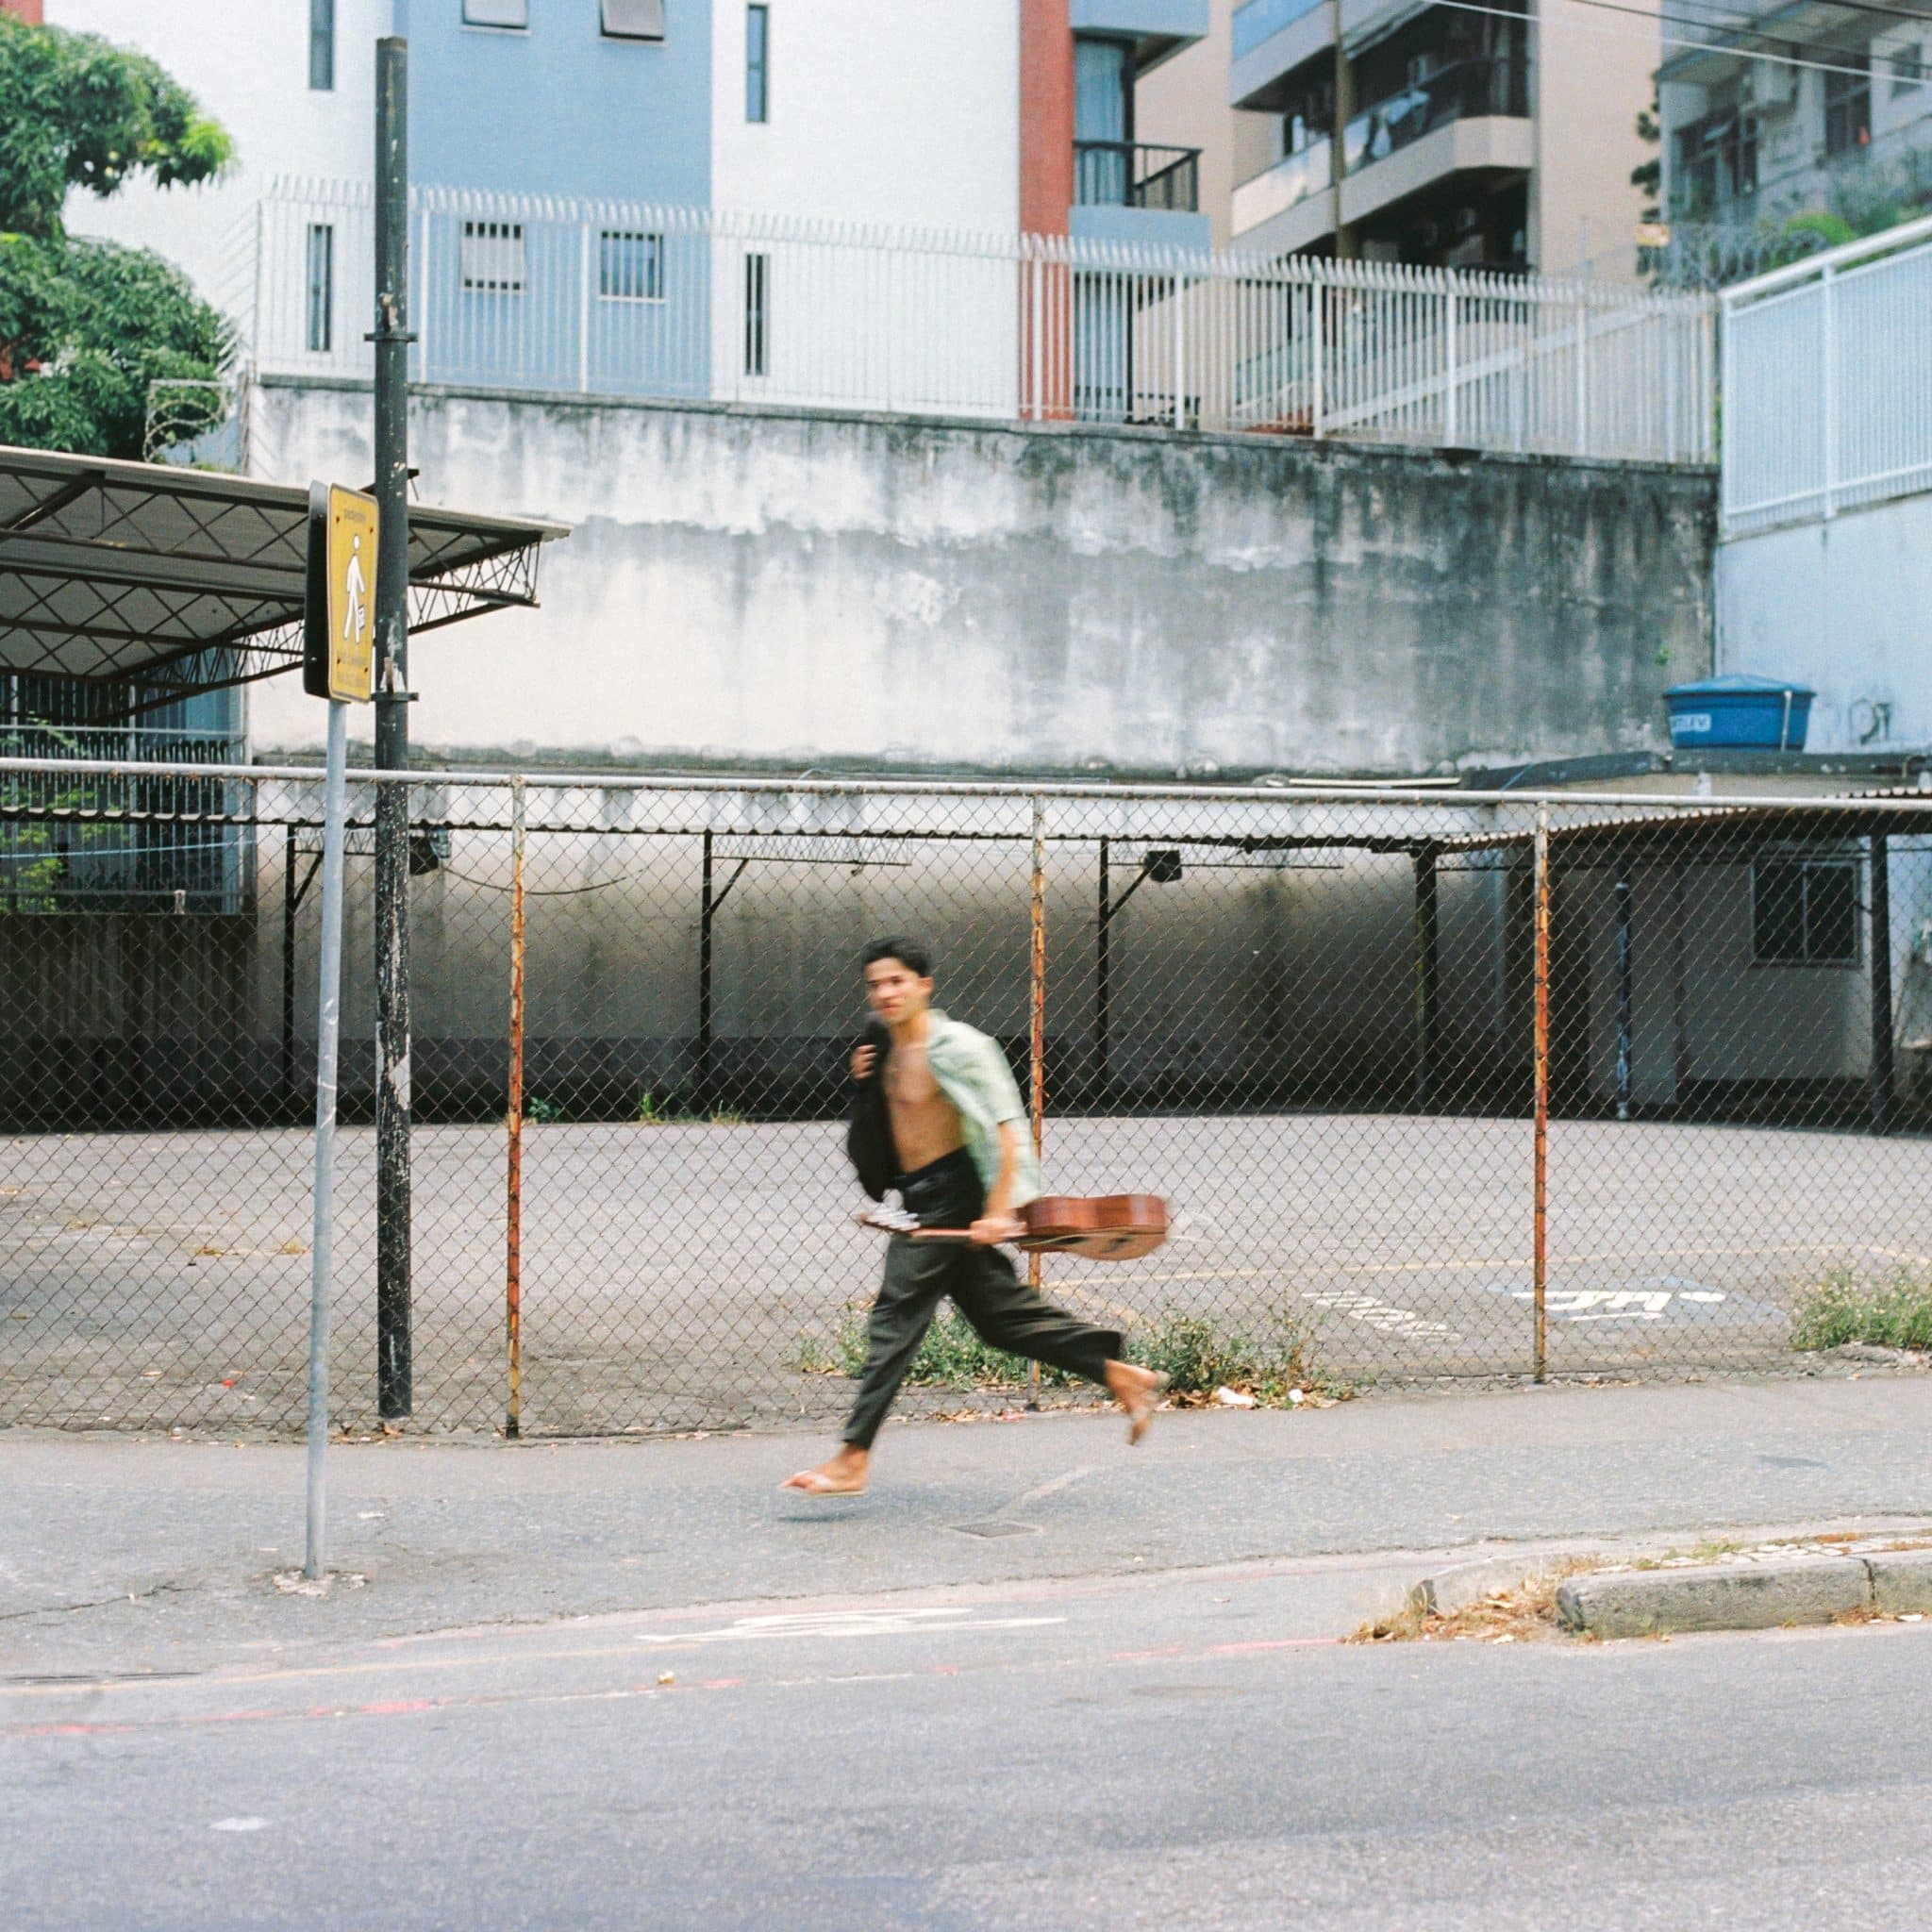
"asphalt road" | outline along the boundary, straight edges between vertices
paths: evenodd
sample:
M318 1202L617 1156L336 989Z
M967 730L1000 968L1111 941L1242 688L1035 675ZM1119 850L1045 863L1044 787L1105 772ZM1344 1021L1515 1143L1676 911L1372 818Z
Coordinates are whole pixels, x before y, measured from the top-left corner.
M1318 1364L1344 1379L1523 1374L1532 1365L1530 1132L1527 1123L1363 1114L1056 1121L1047 1148L1053 1186L1074 1193L1153 1188L1170 1197L1175 1231L1166 1250L1133 1265L1048 1260L1049 1291L1108 1322L1143 1330L1180 1315L1207 1317L1221 1335L1265 1341L1279 1317L1308 1337ZM802 1350L824 1352L876 1283L879 1239L860 1230L835 1124L720 1125L534 1125L525 1133L523 1266L525 1428L534 1434L729 1426L835 1416L851 1398L843 1377L800 1373ZM311 1143L304 1133L40 1136L0 1143L0 1423L288 1432L304 1416ZM1552 1127L1549 1167L1549 1367L1557 1374L1787 1364L1792 1303L1835 1268L1874 1280L1932 1266L1932 1141L1769 1129L1562 1122ZM433 1127L416 1135L415 1360L419 1424L494 1430L504 1416L504 1136L499 1128ZM335 1371L338 1414L366 1424L374 1398L372 1136L355 1129L342 1137Z
M1576 1923L1641 1928L1921 1927L1932 1917L1932 1628L1903 1626L1626 1645L1342 1646L1301 1629L1284 1581L1261 1571L678 1609L270 1656L176 1680L14 1685L0 1706L8 1798L0 1822L10 1924L25 1932L86 1927L625 1927L869 1932L875 1928L1324 1926L1495 1929Z

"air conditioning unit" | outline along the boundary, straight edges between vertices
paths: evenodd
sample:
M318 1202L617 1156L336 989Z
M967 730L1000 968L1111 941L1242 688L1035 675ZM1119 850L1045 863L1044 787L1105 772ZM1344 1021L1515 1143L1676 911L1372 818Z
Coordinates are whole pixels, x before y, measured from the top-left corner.
M1800 70L1794 66L1768 60L1755 60L1746 68L1740 82L1740 104L1744 108L1757 111L1789 109L1796 105Z

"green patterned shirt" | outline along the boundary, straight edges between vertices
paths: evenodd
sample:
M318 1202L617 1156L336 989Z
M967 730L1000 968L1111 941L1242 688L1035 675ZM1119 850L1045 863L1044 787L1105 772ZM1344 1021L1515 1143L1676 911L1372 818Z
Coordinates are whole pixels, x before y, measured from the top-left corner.
M1010 1207L1015 1209L1041 1196L1041 1172L1033 1150L1028 1111L1022 1099L1003 1050L993 1039L935 1008L928 1013L927 1060L941 1091L959 1117L967 1147L989 1194L997 1182L1002 1163L999 1127L1005 1123L1016 1123L1019 1128Z

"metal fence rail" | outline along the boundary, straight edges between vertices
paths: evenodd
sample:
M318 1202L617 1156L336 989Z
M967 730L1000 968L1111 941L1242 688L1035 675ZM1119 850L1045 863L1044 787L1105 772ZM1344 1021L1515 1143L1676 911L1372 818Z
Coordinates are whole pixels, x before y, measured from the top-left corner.
M420 775L412 781L417 1424L540 1433L641 1431L829 1418L841 1410L880 1257L841 1155L844 1061L860 1016L858 951L880 932L911 932L934 946L942 1005L1000 1039L1040 1119L1053 1191L1163 1192L1175 1219L1170 1245L1134 1265L1045 1260L1048 1292L1125 1327L1136 1349L1195 1385L1705 1372L1814 1363L1865 1295L1908 1312L1932 1291L1932 798L1785 802L621 779ZM116 766L26 771L10 763L7 835L96 824L134 847L191 825L239 848L239 900L186 918L132 894L118 907L50 892L0 908L0 1423L294 1431L303 1416L320 775L241 768L192 774L203 791L155 801ZM370 783L352 782L334 1386L341 1422L366 1424L375 1410ZM1022 1400L1024 1381L945 1325L912 1398L928 1408Z
M1722 293L1725 431L1722 464L1721 510L1725 534L1821 518L1932 486L1932 348L1926 322L1932 311L1932 216L1739 284Z
M776 403L1039 422L1079 420L1185 429L1254 431L1695 462L1713 459L1713 309L1710 298L1623 287L1001 234L921 230L674 207L508 196L432 187L412 200L413 379L495 389ZM256 367L275 375L364 376L370 357L358 319L370 309L369 192L353 184L288 180L273 188L258 208L248 336Z

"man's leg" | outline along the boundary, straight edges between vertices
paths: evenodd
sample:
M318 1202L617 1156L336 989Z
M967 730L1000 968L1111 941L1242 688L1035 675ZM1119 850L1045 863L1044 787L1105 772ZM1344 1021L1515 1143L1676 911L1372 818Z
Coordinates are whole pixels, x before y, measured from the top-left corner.
M842 1446L826 1463L791 1477L786 1486L820 1494L856 1493L864 1489L871 1447L941 1301L963 1251L943 1242L922 1243L896 1235L889 1243L881 1289L868 1319L868 1353L858 1393L843 1434Z
M1019 1278L1008 1255L996 1249L972 1250L956 1275L949 1291L962 1314L990 1346L1037 1360L1100 1384L1122 1404L1130 1420L1130 1441L1137 1441L1145 1429L1165 1381L1152 1372L1124 1361L1123 1335L1084 1321L1052 1304Z
M846 1444L869 1452L945 1293L962 1251L944 1242L919 1242L901 1235L890 1241L881 1289L868 1319L868 1356L842 1439Z

